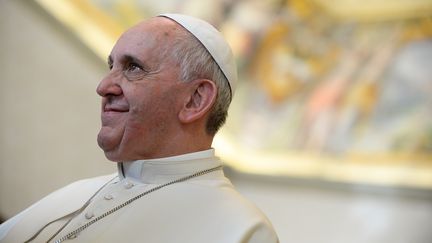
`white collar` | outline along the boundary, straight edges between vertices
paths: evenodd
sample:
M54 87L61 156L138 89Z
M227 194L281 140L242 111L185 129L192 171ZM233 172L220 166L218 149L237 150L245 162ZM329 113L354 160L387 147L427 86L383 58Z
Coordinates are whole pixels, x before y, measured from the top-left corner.
M202 151L169 157L153 159L139 160L135 161L118 163L118 172L121 179L126 179L144 183L154 184L158 184L162 183L198 172L199 171L212 168L221 165L220 160L214 156L214 148Z

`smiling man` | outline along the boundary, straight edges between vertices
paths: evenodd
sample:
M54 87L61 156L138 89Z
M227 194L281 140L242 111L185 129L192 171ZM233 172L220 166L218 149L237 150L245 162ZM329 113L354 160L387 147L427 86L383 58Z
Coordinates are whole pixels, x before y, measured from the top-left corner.
M267 243L278 242L277 236L268 220L258 209L239 195L223 173L221 163L211 147L213 137L225 121L228 108L235 90L236 76L236 67L229 47L219 32L206 22L187 16L175 14L164 14L138 24L124 33L117 42L108 59L109 71L97 87L97 92L102 98L101 118L102 126L97 139L107 158L117 163L118 174L79 181L54 192L0 226L0 242L143 242L156 243L183 242L187 243L202 242L228 243L235 242L258 242Z

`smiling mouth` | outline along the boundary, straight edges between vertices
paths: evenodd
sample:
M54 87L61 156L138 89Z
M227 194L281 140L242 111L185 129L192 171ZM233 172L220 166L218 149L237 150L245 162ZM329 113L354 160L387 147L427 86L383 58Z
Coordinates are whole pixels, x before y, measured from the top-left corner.
M108 104L104 106L103 111L104 114L109 114L120 113L124 113L129 112L129 107L127 106L117 106Z
M107 112L127 112L130 110L128 109L112 108L104 108L104 110L102 111Z

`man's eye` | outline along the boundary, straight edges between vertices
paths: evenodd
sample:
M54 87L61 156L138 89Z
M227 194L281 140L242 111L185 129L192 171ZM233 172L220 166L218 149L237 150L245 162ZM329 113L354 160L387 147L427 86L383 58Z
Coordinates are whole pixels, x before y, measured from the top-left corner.
M129 72L141 71L142 69L140 66L134 63L132 63L128 65L127 70Z
M143 68L139 65L135 63L131 63L127 65L124 71L124 74L127 79L131 81L136 80L142 79L145 75L146 73Z

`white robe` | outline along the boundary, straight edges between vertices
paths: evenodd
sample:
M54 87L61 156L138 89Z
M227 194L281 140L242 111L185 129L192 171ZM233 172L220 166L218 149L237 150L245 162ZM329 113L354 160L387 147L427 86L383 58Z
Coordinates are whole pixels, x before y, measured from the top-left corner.
M230 182L224 175L222 169L182 182L170 185L143 196L115 212L101 219L78 234L75 238L66 240L66 242L133 242L166 243L176 242L185 243L238 243L242 242L271 243L279 242L270 222L255 206L246 200L235 190ZM52 193L11 219L0 225L0 242L25 242L43 228L42 232L31 242L45 242L58 231L52 242L135 196L157 186L200 171L222 165L212 150L159 159L119 163L119 174L78 181ZM74 212L81 207L82 211ZM87 200L89 204L83 207Z

